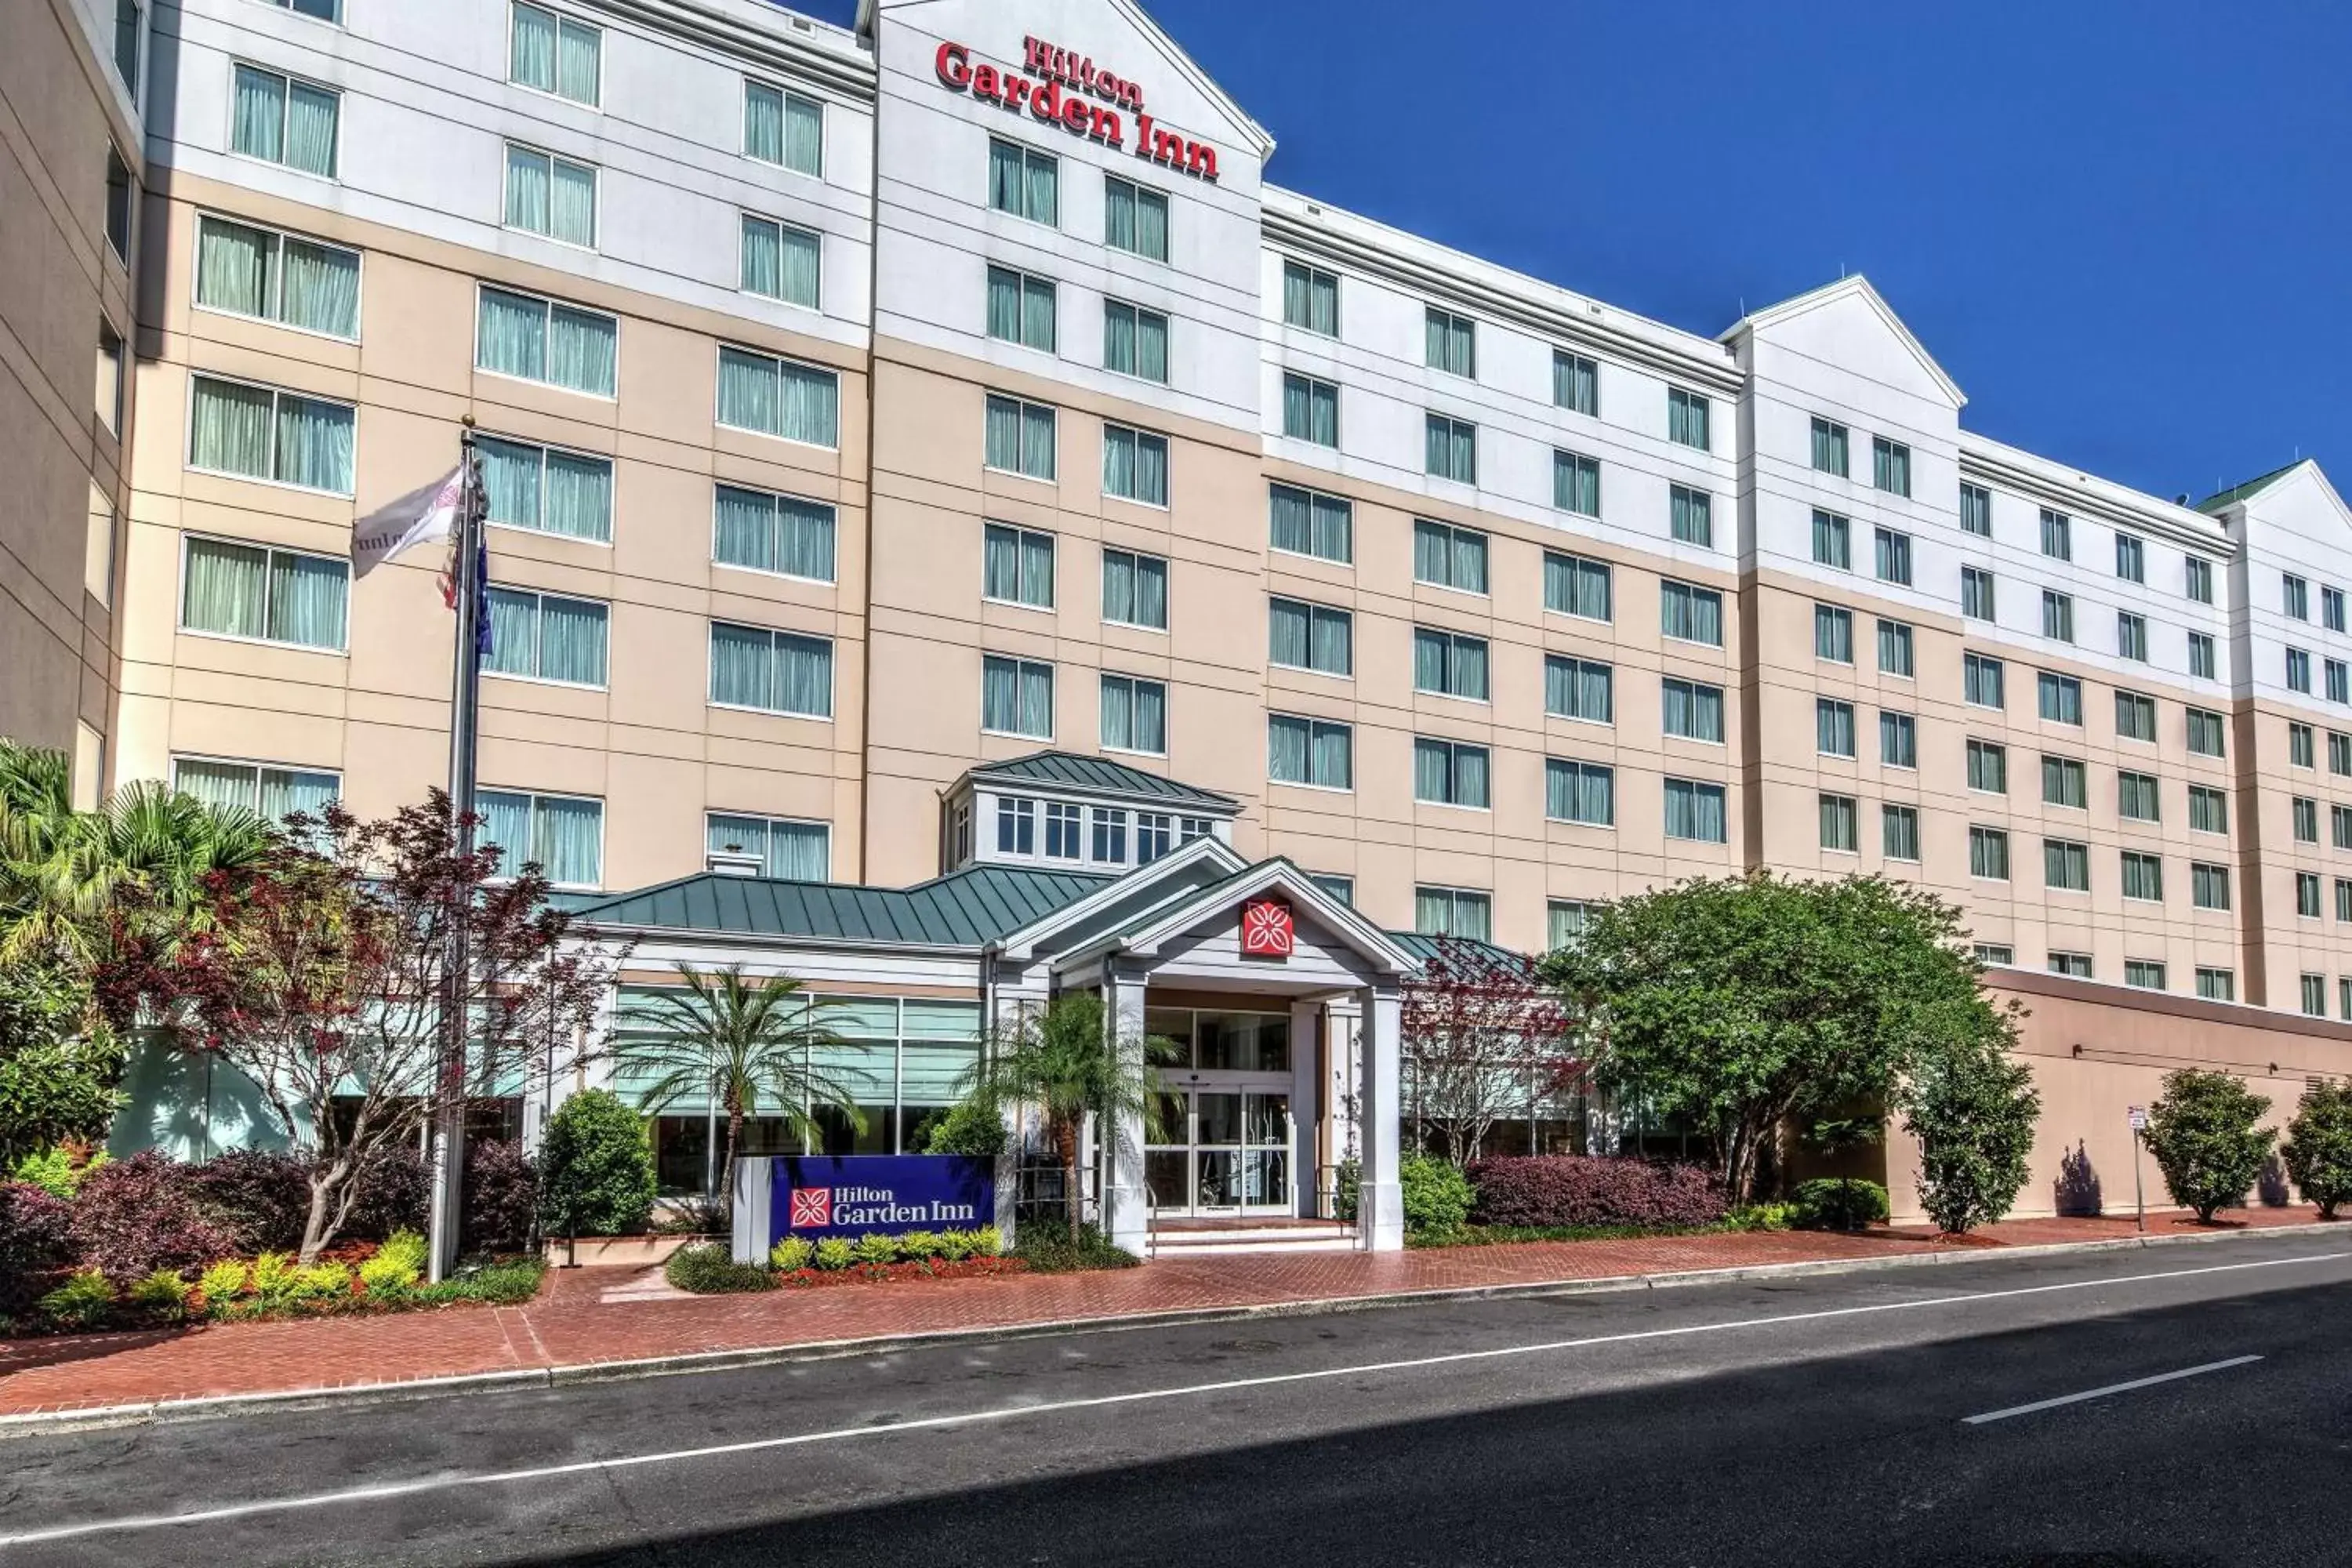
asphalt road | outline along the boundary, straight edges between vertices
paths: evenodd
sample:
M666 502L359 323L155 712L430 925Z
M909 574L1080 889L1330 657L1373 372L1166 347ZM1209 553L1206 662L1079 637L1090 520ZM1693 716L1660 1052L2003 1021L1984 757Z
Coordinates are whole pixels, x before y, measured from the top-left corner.
M2225 1244L1669 1289L1448 1304L1155 1331L1109 1331L688 1376L0 1440L0 1564L892 1564L1349 1563L2129 1565L2352 1563L2352 1231Z

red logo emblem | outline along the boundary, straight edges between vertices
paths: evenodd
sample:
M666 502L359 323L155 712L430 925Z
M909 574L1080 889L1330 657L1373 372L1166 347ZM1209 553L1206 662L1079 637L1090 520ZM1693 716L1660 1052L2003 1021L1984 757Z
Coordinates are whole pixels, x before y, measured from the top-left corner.
M829 1228L832 1224L832 1189L812 1187L793 1189L790 1196L789 1228Z
M1286 958L1292 954L1295 943L1294 914L1288 903L1276 899L1253 900L1244 906L1242 926L1242 951L1244 956Z

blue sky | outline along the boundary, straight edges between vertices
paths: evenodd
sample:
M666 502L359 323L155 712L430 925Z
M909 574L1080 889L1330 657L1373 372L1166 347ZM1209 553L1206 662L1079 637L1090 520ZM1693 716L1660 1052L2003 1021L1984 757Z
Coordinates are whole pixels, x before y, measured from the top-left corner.
M1280 142L1269 175L1278 183L1689 330L1717 333L1739 314L1853 270L1866 273L1969 395L1968 427L2150 491L2197 496L2305 455L2352 490L2344 376L2352 361L2346 213L2352 204L2351 6L2309 0L2219 5L2179 0L1978 0L1944 7L1828 0L1772 5L1619 0L1145 0L1152 14ZM801 5L846 23L853 0Z

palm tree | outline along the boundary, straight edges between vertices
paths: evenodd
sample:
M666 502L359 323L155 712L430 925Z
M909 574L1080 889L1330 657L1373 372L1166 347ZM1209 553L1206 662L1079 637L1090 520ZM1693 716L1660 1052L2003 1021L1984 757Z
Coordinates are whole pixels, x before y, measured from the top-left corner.
M1137 1120L1144 1121L1149 1140L1160 1137L1161 1111L1158 1076L1151 1064L1173 1060L1181 1047L1158 1036L1123 1041L1117 1037L1099 994L1068 993L1054 998L1041 1013L1026 1015L995 1039L967 1079L968 1091L991 1101L1034 1104L1055 1149L1063 1170L1066 1207L1072 1244L1078 1242L1082 1206L1078 1189L1079 1142L1085 1118L1091 1112L1111 1138Z
M710 1093L726 1111L727 1130L719 1205L731 1217L735 1157L743 1122L755 1107L769 1108L803 1139L822 1136L814 1112L819 1106L838 1109L862 1131L865 1125L851 1086L817 1060L818 1052L843 1043L824 1019L829 1004L807 996L802 981L785 974L748 979L740 963L713 972L678 964L683 987L622 1015L623 1027L644 1032L616 1046L616 1063L624 1071L653 1072L656 1080L638 1096L641 1112L655 1115L683 1100Z

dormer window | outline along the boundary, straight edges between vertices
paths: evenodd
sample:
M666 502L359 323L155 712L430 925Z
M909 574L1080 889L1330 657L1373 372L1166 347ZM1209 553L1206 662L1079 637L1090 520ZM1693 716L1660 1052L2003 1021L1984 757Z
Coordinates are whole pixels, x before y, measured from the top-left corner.
M1082 813L1078 806L1067 803L1049 802L1045 806L1045 856L1050 858L1076 860L1082 858L1081 824Z
M1137 865L1147 866L1171 852L1173 819L1170 813L1139 813L1137 824Z
M1128 813L1122 809L1094 807L1092 814L1092 858L1096 862L1109 865L1124 865L1127 861Z
M997 800L997 851L1002 854L1034 855L1035 851L1036 804L1034 800L1001 797Z

